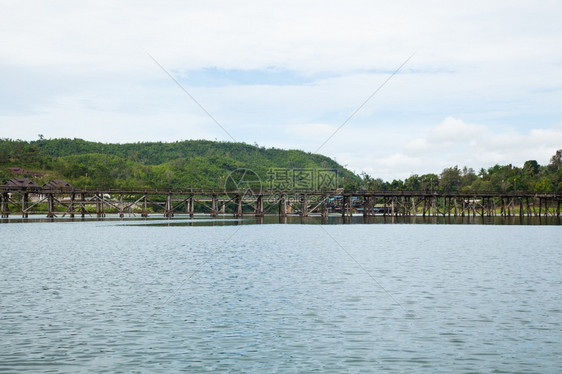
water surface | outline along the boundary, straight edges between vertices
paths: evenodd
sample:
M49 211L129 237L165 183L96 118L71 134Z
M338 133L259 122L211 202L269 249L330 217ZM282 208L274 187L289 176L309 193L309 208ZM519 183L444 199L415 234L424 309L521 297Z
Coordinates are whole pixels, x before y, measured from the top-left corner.
M232 372L283 373L462 372L556 373L562 371L562 303L559 298L562 290L562 236L559 226L496 225L324 225L286 225L280 224L244 225L216 223L212 226L189 225L189 221L140 221L13 223L0 226L0 372Z

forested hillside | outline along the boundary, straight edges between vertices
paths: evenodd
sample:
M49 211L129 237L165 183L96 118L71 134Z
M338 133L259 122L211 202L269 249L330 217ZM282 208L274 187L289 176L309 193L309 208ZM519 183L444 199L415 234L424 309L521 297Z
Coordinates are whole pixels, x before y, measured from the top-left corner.
M27 177L41 184L53 179L63 179L77 187L100 187L221 188L225 178L232 171L242 168L253 170L265 182L272 169L281 168L290 169L338 169L338 186L345 186L349 190L369 189L374 190L426 190L460 192L502 192L506 191L553 192L562 192L562 150L557 151L547 165L540 165L534 160L527 161L521 166L497 165L475 172L472 168L453 166L445 169L438 174L412 175L404 180L384 181L378 178L364 174L360 177L347 170L328 157L296 150L285 150L261 147L240 143L193 140L170 143L155 142L120 144L107 144L75 139L43 139L29 142L17 140L3 139L0 143L0 183L15 177Z
M55 179L63 179L77 187L96 186L127 187L190 188L221 188L221 183L230 172L240 168L251 169L265 181L272 168L299 169L338 169L340 182L359 183L360 178L327 157L296 150L284 150L254 146L243 143L220 142L201 140L180 141L172 143L153 142L149 143L109 144L90 142L79 139L42 139L30 142L4 139L0 141L0 178L3 182L17 176L22 176L33 179L39 184ZM17 168L24 169L15 172L9 168Z

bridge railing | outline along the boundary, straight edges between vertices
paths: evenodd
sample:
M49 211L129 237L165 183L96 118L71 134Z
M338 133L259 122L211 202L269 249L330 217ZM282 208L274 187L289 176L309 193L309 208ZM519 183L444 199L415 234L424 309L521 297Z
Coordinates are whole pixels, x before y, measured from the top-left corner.
M454 191L408 190L367 190L345 191L341 189L329 190L289 189L285 190L273 189L237 189L227 190L219 188L215 189L207 188L129 188L107 187L101 186L97 187L71 188L66 187L56 188L0 186L0 192L17 193L48 194L94 193L103 194L125 194L136 195L140 194L159 195L173 194L178 195L226 195L235 194L246 195L250 193L254 195L315 195L344 196L396 197L477 197L529 197L562 198L562 191L552 192L517 191Z

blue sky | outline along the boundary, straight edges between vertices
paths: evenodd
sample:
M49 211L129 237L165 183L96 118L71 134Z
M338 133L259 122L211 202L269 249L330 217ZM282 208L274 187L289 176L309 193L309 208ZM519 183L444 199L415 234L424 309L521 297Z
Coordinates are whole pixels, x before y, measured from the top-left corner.
M169 141L188 139L232 140L269 147L293 148L326 154L354 171L388 180L439 171L448 166L489 167L497 163L520 165L531 158L544 165L562 144L562 46L562 2L502 1L360 1L241 1L237 2L127 1L46 2L30 0L0 4L0 137L33 140L41 133L47 138L67 137L106 142ZM319 148L382 83L411 55L415 54L395 76L326 144ZM172 75L225 130L216 124L147 54Z

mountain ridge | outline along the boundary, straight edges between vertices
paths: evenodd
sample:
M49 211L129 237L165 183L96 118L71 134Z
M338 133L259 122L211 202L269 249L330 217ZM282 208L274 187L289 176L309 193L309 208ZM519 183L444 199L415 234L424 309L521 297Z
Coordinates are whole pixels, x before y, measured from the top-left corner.
M337 170L339 182L337 186L342 186L346 183L359 183L361 178L328 157L299 150L268 148L242 143L212 141L206 140L186 140L171 142L104 143L88 141L81 139L58 138L28 141L5 139L0 140L0 177L4 182L16 175L10 168L19 168L30 173L30 177L39 182L55 179L63 179L77 187L96 186L128 187L179 188L220 188L228 174L238 169L250 169L265 181L272 170L280 169L298 172L320 170Z

